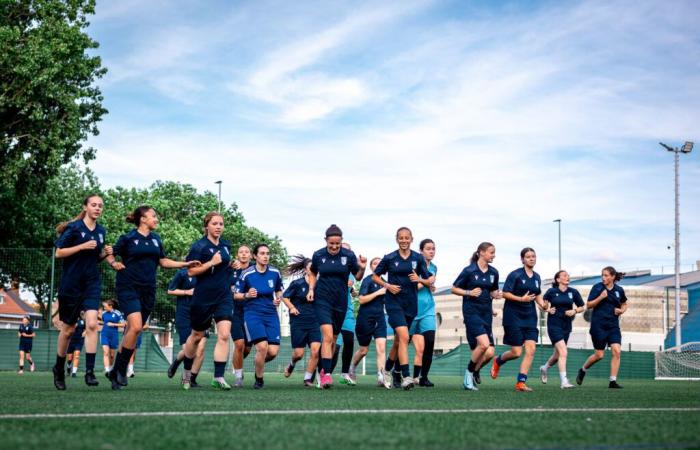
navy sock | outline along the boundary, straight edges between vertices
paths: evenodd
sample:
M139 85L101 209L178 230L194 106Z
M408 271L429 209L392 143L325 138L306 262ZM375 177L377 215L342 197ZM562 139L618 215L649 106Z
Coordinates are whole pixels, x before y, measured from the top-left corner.
M66 357L64 356L62 357L57 355L56 360L56 367L60 368L62 371L65 366Z
M403 377L409 377L410 375L410 369L408 364L403 364L405 365L400 365L400 371Z
M86 372L90 372L94 371L96 357L96 353L86 353Z
M215 370L214 371L214 376L215 378L222 377L224 376L226 364L226 361L221 362L217 361L214 361Z
M190 379L190 383L195 383L198 373L191 373Z
M519 373L517 377L517 381L520 382L526 382L528 377L527 374L521 373Z
M499 366L500 366L506 363L502 360L501 355L499 355L496 357L496 361Z
M191 371L194 359L192 358L188 358L186 355L183 360L184 370L188 370Z
M395 361L391 359L387 359L387 360L385 364L385 371L389 372L390 371L394 368Z
M400 372L401 368L401 366L398 359L398 355L397 354L397 358L394 363L394 367L393 370L397 372Z
M414 365L413 373L413 377L416 378L420 376L422 368L422 366L418 365Z
M476 364L475 362L470 360L467 370L470 372L474 373L476 368Z
M321 358L321 369L323 370L325 374L329 374L331 373L332 359L330 358Z
M115 359L116 359L115 367L122 376L126 376L126 372L127 366L134 351L134 349L130 349L123 347L120 351Z

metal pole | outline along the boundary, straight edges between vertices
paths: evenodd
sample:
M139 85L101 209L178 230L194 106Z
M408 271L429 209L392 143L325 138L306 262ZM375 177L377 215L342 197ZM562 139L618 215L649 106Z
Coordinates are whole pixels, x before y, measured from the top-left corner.
M558 223L558 270L561 270L562 266L561 249L561 224L562 220L560 219L556 219L552 221Z
M217 185L218 183L218 211L220 214L221 210L221 194L222 180L216 182Z
M47 322L47 329L51 329L52 323L52 302L54 294L55 269L55 246L51 253L51 267L50 286L50 290L48 303Z
M680 228L679 205L679 149L674 149L674 156L675 182L675 318L676 326L675 341L677 348L682 344L681 331L680 302Z

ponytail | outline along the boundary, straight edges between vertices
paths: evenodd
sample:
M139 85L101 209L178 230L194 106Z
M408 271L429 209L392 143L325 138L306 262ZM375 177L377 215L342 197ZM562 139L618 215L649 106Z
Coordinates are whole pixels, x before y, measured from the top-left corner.
M617 272L614 267L610 266L606 266L608 267L603 268L603 271L608 272L614 278L614 282L617 282L621 280L625 275L625 273L621 272Z
M304 275L307 266L311 261L310 259L301 254L297 254L290 258L290 262L285 269L285 273L291 277Z
M72 219L67 221L62 222L57 225L55 229L58 235L63 234L68 224L75 221L84 219L86 215L86 210L85 208L89 202L90 199L94 197L99 197L99 195L94 193L89 195L83 200L82 204L84 208L79 214Z
M470 262L475 264L478 260L481 252L485 251L494 246L492 243L488 242L481 242L478 247L476 251L472 254Z
M149 206L143 205L138 207L132 212L128 214L125 219L127 223L131 223L138 227L140 223L140 219L149 211L153 209Z

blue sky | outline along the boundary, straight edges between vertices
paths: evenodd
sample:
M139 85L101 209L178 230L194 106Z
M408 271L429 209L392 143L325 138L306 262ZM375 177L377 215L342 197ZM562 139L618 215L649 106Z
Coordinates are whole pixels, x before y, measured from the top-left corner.
M317 2L99 1L89 32L101 45L99 52L110 73L100 82L109 112L100 127L102 133L90 143L99 149L92 166L104 185L147 186L159 178L190 183L202 190L215 190L214 181L223 179L223 200L237 203L250 224L282 238L290 253L310 253L323 245L323 230L337 222L356 251L372 258L394 249L393 234L400 225L412 227L416 241L429 236L437 242L438 285L450 284L480 241L491 241L498 247L495 265L504 275L519 266L519 249L530 245L538 251L538 270L547 278L557 269L556 218L562 218L563 266L575 274L596 272L609 263L623 270L646 268L672 270L673 214L673 159L657 142L681 145L685 139L699 140L700 106L700 5L696 2L495 2L485 1ZM682 260L686 271L700 256L700 148L681 159Z

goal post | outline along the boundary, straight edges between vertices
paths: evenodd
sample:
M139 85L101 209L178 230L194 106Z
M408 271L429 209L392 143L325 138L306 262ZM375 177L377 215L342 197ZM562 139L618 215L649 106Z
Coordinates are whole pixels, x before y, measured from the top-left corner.
M655 352L655 380L687 380L700 381L700 342L692 342L661 351Z

